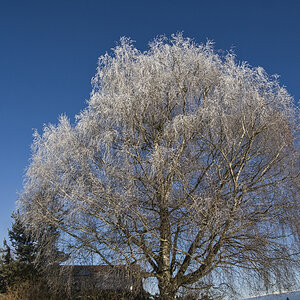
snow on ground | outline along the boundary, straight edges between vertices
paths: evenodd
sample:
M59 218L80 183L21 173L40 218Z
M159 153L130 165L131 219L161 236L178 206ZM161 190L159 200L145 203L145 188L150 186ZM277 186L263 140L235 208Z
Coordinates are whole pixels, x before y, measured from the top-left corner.
M293 292L289 292L283 293L285 292L278 294L272 294L256 297L244 299L245 300L288 300L300 300L300 291L297 291Z

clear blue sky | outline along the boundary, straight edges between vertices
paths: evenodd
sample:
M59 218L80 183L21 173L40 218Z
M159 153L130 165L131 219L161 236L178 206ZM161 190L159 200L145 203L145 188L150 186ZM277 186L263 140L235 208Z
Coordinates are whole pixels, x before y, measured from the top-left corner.
M0 181L0 244L6 234L11 222L10 215L15 206L17 195L22 189L22 183L25 169L29 162L33 129L37 128L41 132L44 123L56 123L59 114L65 113L71 118L83 108L91 90L90 81L96 70L97 58L114 46L121 36L128 36L135 40L138 48L146 50L148 41L159 35L183 31L185 36L193 37L197 42L205 42L207 38L215 41L215 48L225 50L234 49L239 60L245 60L253 66L259 65L265 68L269 74L279 73L281 84L286 86L297 102L300 97L300 17L300 0L244 0L213 0L209 1L199 0L44 0L0 0Z

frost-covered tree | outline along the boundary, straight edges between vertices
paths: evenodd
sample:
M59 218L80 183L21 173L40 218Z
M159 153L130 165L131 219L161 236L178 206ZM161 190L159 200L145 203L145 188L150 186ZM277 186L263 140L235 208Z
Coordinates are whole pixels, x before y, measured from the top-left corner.
M48 224L59 229L61 238L68 242L70 251L76 254L86 250L98 257L98 262L111 265L138 262L143 268L142 277L156 277L161 299L172 299L179 290L194 285L204 289L227 282L223 274L236 274L252 281L256 278L272 284L280 273L282 283L288 262L294 259L291 232L284 220L292 208L295 214L295 202L290 201L297 175L295 165L298 153L295 147L296 125L296 110L291 96L280 86L275 78L269 77L261 67L253 68L244 63L237 63L232 53L221 56L214 51L211 44L199 45L179 34L169 39L163 37L154 40L145 52L138 51L129 39L123 38L113 52L100 57L97 72L92 81L93 88L87 108L78 115L75 125L71 125L66 117L61 117L58 125L45 126L43 134L34 134L32 161L27 171L24 191L20 198L20 206L26 222L38 233L40 224Z

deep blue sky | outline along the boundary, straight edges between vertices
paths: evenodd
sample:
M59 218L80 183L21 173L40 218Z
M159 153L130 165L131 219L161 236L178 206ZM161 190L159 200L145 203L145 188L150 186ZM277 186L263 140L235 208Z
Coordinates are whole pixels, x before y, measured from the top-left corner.
M279 73L281 84L286 86L297 102L300 97L300 17L300 0L279 1L275 0L225 0L125 0L25 0L0 0L0 186L0 246L11 222L10 215L15 206L17 195L22 189L22 182L25 169L29 162L33 129L37 128L41 132L44 123L56 123L59 114L65 113L71 118L83 108L91 90L90 81L96 70L97 58L112 48L121 36L128 36L135 40L137 48L146 49L148 41L161 34L168 35L180 31L199 42L204 42L208 39L215 41L215 48L226 50L233 49L240 60L245 60L253 66L262 65L270 74Z

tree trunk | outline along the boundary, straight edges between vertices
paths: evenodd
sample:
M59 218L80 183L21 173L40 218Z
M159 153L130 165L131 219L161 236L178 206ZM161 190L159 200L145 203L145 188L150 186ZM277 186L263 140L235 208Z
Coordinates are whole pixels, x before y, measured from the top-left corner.
M159 286L160 295L159 299L164 300L171 300L175 299L176 294L178 289L173 285L169 282L168 282L163 278L159 281L158 288Z

